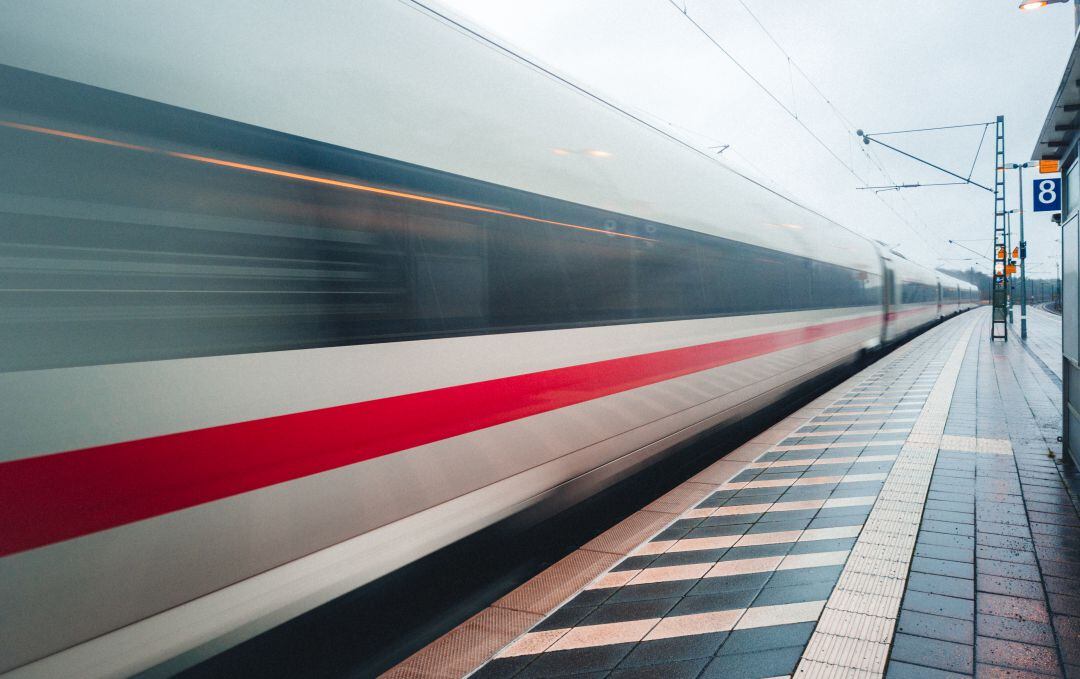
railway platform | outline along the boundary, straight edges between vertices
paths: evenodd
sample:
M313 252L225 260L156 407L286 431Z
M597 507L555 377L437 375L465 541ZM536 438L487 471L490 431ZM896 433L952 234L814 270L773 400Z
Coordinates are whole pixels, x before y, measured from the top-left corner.
M987 308L950 319L894 351L595 538L383 675L392 678L505 677L880 677L931 679L954 677L1080 677L1080 519L1075 472L1060 461L1060 385L1054 383L1054 317L1040 312L1029 318L1030 341L989 342Z

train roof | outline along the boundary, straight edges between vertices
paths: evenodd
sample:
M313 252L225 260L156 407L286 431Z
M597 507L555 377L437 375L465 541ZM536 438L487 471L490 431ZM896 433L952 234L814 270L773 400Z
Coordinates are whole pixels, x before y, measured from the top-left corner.
M604 100L565 77L522 56L442 8L418 2L327 0L327 11L313 12L304 4L278 5L272 23L249 21L253 13L268 17L256 0L223 4L205 0L164 6L133 2L99 5L45 0L12 6L0 28L0 62L234 120L569 201L873 272L879 271L875 244L824 216L739 173L716 158Z

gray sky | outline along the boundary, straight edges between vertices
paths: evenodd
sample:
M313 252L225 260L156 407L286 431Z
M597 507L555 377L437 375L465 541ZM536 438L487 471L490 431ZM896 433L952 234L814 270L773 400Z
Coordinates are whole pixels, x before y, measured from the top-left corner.
M812 86L817 85L851 126L872 132L991 121L999 114L1005 115L1007 162L1027 161L1061 76L1073 39L1073 17L1069 5L1051 6L1036 12L1019 12L1016 0L674 0L780 101L775 101L712 44L667 0L442 0L443 4L502 38L508 44L637 112L647 112L698 145L731 144L723 157L740 169L763 178L856 231L893 244L910 258L931 265L990 270L989 262L945 242L950 237L989 255L993 205L991 194L969 186L930 187L878 193L856 190L856 186L891 184L874 162L899 183L951 181L947 177L876 146L865 148ZM982 127L882 138L888 142L966 175L974 160ZM1051 278L1058 258L1058 230L1045 214L1031 213L1030 178L1025 173L1026 236L1029 242L1029 276ZM992 183L993 131L990 127L971 179ZM1016 207L1016 172L1009 172L1009 208ZM820 145L784 107L825 143Z

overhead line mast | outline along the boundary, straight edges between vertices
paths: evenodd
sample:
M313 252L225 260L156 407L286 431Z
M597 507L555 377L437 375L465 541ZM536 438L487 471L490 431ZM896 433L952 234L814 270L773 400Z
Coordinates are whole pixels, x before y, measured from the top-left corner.
M1008 280L1008 228L1006 207L1004 117L998 116L995 123L995 171L994 194L994 256L991 295L992 312L991 323L991 340L1000 339L1007 341L1007 330L1009 299Z
M992 313L990 338L1007 340L1007 326L1009 322L1010 306L1009 275L1014 267L1010 262L1008 212L1006 208L1004 116L997 116L995 122L995 180L992 188L971 180L971 175L983 144L982 138L971 169L966 177L874 138L883 135L942 130L991 124L979 123L873 133L857 130L856 134L868 145L873 142L920 163L924 164L959 180L956 184L969 184L994 194L994 253L991 292ZM918 183L880 187L871 187L877 189L899 189L920 187Z

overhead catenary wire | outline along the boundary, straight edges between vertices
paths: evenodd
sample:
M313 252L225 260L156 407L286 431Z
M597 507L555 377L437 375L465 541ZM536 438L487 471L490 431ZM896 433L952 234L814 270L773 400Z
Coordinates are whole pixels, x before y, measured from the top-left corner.
M654 123L618 104L582 86L538 62L508 48L446 12L421 0L400 0L403 4L411 5L416 9L438 18L480 43L494 50L519 60L556 81L586 97L641 124L673 142L718 164L724 168L784 200L801 208L842 229L862 238L867 236L848 226L834 220L810 206L795 200L790 193L786 193L742 173L717 159L714 154L700 148L663 129ZM685 10L674 5L681 13ZM659 120L658 116L649 116Z
M739 0L739 3L747 13L789 62L789 69L792 65L803 77L809 85L829 107L837 118L846 126L849 137L849 151L856 126L832 101L803 69L797 63L751 9L744 0ZM971 123L927 128L922 128L884 133L893 134L970 127L984 125L988 127L989 123ZM857 144L860 150L877 170L893 185L897 184L876 158L861 144ZM900 193L901 199L928 231L930 227L910 202ZM875 196L914 232L915 228L911 224L875 193ZM925 244L929 245L924 235L916 233ZM983 138L985 138L986 127L984 127ZM981 138L980 143L980 152L983 142ZM977 150L976 161L979 154Z
M967 177L969 181L981 152L990 123L985 123L983 129L983 130L977 150Z
M880 132L872 132L866 133L872 136L880 136L909 133L933 131L954 129L980 126L994 124L992 123L979 122L977 123L971 123L932 127Z
M711 35L701 24L690 15L687 8L679 5L673 0L668 0L669 4L689 22L711 43L786 113L832 157L863 185L869 184L850 164L845 161L787 105L755 76ZM829 106L844 125L849 135L854 133L852 124L793 60L776 39L746 5L740 0L740 3L782 53L803 76L815 91ZM876 198L906 226L931 251L935 250L925 235L891 205L875 193ZM901 198L919 221L929 230L928 226L914 207L901 194ZM897 184L874 159L870 161L884 174L889 182Z

